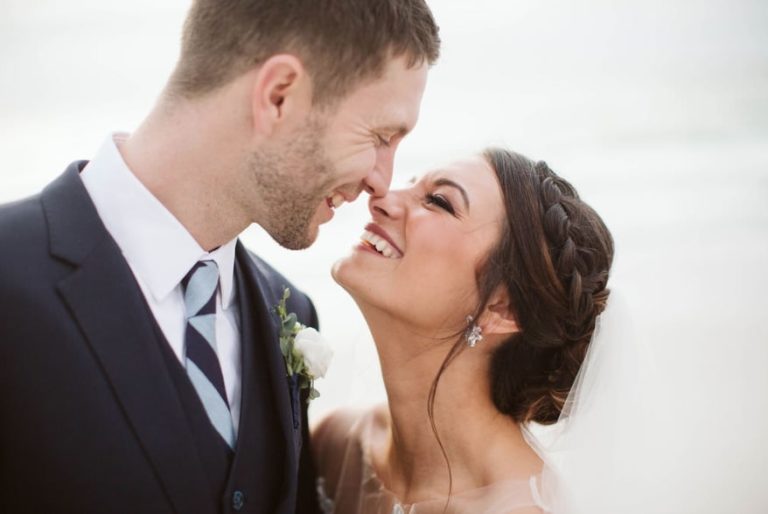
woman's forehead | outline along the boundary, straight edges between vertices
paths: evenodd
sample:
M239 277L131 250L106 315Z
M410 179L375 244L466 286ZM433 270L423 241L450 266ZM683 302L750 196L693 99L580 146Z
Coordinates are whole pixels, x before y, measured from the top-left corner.
M487 178L492 170L490 166L486 160L480 156L472 156L463 159L452 161L451 162L410 177L406 182L406 186L411 186L421 183L428 183L436 181L442 178L450 178L458 181L463 179L470 182L476 182L472 179L482 179Z

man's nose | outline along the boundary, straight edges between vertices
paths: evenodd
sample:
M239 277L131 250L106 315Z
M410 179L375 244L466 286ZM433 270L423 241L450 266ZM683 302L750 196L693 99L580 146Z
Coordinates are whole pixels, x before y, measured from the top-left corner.
M371 196L376 198L385 196L389 190L391 183L393 172L393 167L395 148L380 147L377 151L376 161L371 171L364 180L364 189Z

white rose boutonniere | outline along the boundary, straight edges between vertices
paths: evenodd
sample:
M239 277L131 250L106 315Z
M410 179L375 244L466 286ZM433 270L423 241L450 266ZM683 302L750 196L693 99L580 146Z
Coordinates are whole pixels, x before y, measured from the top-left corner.
M297 332L294 342L294 349L303 356L305 365L309 375L316 379L324 377L330 364L333 354L333 350L326 340L322 337L318 331L310 327L306 327Z
M314 380L325 376L334 352L329 344L315 329L299 323L295 314L287 312L286 302L290 296L290 290L285 288L281 300L276 309L278 315L281 321L280 340L280 346L286 365L287 376L292 385L300 389L309 388L308 401L318 397L319 393L314 387Z

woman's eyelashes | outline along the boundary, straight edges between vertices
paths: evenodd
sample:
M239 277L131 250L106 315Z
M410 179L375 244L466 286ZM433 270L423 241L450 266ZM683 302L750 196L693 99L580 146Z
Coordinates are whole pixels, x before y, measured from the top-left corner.
M438 207L455 216L456 212L451 203L446 197L440 194L428 193L425 197L425 203L428 205L435 205Z

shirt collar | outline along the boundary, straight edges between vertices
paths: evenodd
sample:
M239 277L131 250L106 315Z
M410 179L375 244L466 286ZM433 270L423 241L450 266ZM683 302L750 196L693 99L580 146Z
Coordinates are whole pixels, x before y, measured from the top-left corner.
M115 134L106 140L96 155L81 172L81 178L105 226L116 242L134 273L145 283L156 301L163 301L180 283L183 278L198 260L214 260L219 268L222 305L228 309L234 298L234 267L236 238L209 253L203 249L179 221L139 180L130 170L119 152L117 142L126 138L127 134Z

